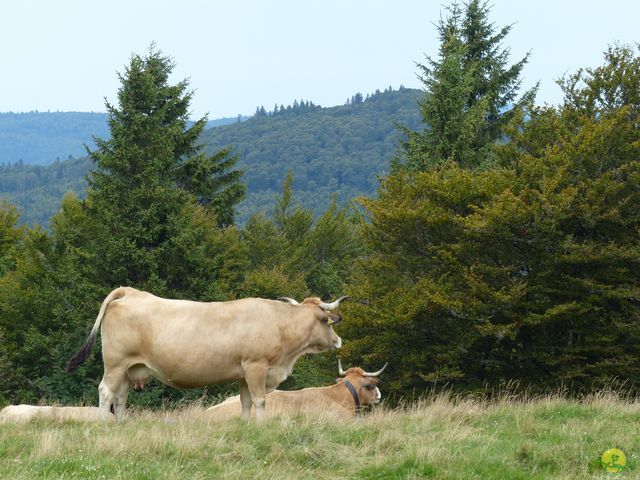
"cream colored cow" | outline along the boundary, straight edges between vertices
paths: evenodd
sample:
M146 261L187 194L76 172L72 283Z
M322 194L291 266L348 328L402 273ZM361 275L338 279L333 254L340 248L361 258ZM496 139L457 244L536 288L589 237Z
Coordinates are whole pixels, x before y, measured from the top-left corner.
M0 423L25 423L35 419L43 419L57 421L64 421L71 420L87 422L88 421L110 421L115 420L114 415L109 412L105 414L104 410L97 407L81 407L59 406L37 406L22 404L20 405L11 405L4 408L0 411Z
M258 421L263 417L266 393L273 390L290 375L294 364L301 355L320 352L341 346L341 340L333 330L333 325L342 319L332 312L346 296L332 303L326 303L317 298L306 299L301 305L289 299L285 302L256 298L250 298L226 302L200 302L166 299L128 287L121 287L109 293L102 305L90 335L81 348L69 361L66 371L71 371L88 358L101 326L104 374L99 387L100 408L107 414L112 404L117 418L123 418L128 391L131 386L142 387L151 375L169 386L177 388L199 387L231 380L239 380L243 417L248 418L253 403Z
M275 390L267 395L266 416L285 416L304 412L309 413L318 413L322 412L346 418L352 417L363 407L378 403L382 397L378 387L379 381L377 377L382 373L386 366L376 372L370 373L356 367L350 368L345 372L339 362L339 372L342 377L334 385L322 387L314 387L291 391ZM239 395L230 398L219 404L209 408L208 412L214 419L226 419L240 416L242 411Z

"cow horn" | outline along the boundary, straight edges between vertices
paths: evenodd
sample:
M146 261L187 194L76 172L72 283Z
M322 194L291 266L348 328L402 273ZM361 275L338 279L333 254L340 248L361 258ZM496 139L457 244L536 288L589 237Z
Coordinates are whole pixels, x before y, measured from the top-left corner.
M344 296L342 297L341 297L337 300L331 303L320 302L319 307L324 310L332 310L337 308L341 302L351 297L347 296Z
M296 301L297 300L287 297L278 297L278 300L280 300L293 305L300 305L300 303Z
M338 357L338 362L339 374L340 376L344 376L346 373L342 368L341 362L339 358Z
M368 377L376 377L378 376L384 371L388 364L388 361L379 371L371 373L367 372L365 372L365 376Z

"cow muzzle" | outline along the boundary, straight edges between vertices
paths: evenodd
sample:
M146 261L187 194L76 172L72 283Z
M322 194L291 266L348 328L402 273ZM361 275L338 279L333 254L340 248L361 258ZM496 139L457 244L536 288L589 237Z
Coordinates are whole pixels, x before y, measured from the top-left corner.
M381 399L381 394L380 390L376 387L374 390L372 403L375 404L379 403Z
M336 349L340 349L342 345L342 341L340 337L336 337L338 338L334 341L333 348Z

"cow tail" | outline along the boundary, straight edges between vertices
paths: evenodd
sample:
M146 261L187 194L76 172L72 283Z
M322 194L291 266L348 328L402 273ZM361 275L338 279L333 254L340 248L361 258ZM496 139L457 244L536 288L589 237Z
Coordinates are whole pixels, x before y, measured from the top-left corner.
M75 369L89 357L100 327L102 320L111 301L121 298L125 295L125 288L121 287L114 290L106 297L101 306L99 313L92 329L89 335L79 350L68 362L65 369L66 372L70 372Z

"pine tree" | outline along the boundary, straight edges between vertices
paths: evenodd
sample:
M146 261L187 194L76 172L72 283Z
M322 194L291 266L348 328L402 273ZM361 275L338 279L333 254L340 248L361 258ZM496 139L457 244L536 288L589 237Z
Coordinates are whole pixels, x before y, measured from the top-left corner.
M244 198L246 191L246 186L240 182L243 172L239 170L233 170L238 160L238 156L231 156L231 148L225 148L211 155L204 153L199 153L186 159L178 166L176 178L179 185L184 189L196 196L198 204L204 206L215 215L218 226L223 227L233 225L235 206Z
M89 152L97 167L89 176L87 200L90 216L103 232L93 247L102 253L97 257L107 285L135 285L161 293L177 295L207 295L195 285L210 282L215 275L214 260L206 256L216 234L215 225L231 224L233 216L233 207L244 194L244 187L239 184L240 172L231 170L236 160L227 149L210 156L202 153L197 142L206 121L206 117L189 126L188 111L192 95L185 80L174 85L167 82L174 66L170 58L164 56L152 46L147 56L134 55L122 76L117 106L107 103L111 136L108 140L96 139L97 150Z
M454 2L448 9L448 16L440 20L438 27L440 46L437 60L427 57L427 64L418 64L425 93L419 104L426 128L423 132L402 128L407 138L403 145L402 160L412 170L424 170L440 164L450 159L465 167L476 167L488 161L491 145L502 138L505 126L519 108L533 100L536 88L527 91L518 100L517 96L521 83L520 76L529 56L508 67L509 50L500 46L511 29L510 25L497 30L489 19L489 7L486 1L472 0L463 8Z

